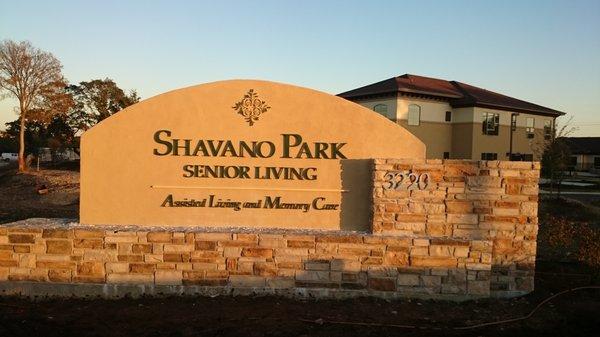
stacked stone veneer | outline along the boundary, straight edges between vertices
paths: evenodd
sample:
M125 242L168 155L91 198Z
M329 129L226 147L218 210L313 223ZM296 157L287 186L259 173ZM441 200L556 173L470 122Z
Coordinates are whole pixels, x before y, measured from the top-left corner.
M390 235L424 237L442 237L467 240L484 240L491 243L491 254L472 252L466 260L470 263L491 264L490 290L493 295L507 296L531 292L533 288L538 222L538 197L539 163L494 161L434 160L427 161L378 159L374 161L373 217L372 232ZM428 185L409 189L385 189L387 172L410 172L417 175L427 173L429 177ZM452 257L452 252L429 249L429 255Z
M409 296L455 299L522 294L532 290L537 228L537 193L538 165L530 163L451 161L373 160L373 181L364 182L373 186L372 228L368 233L235 229L227 231L205 228L169 228L84 226L59 220L33 219L0 226L0 289L6 293L26 293L24 286L46 287L41 293L82 294L75 289L89 289L90 283L102 289L114 289L114 294L123 295L135 285L145 293L261 293L320 297L357 296L367 295L391 298ZM422 189L383 190L387 171L407 171L428 173L431 181ZM68 293L52 289L68 286Z
M471 256L491 255L491 244L484 240L440 239L416 238L359 234L254 233L157 231L89 229L50 222L45 224L33 221L11 224L0 229L0 279L7 281L74 283L170 285L191 285L284 294L312 295L322 297L338 293L348 295L374 295L391 297L411 295L479 297L489 295L490 264L471 263Z

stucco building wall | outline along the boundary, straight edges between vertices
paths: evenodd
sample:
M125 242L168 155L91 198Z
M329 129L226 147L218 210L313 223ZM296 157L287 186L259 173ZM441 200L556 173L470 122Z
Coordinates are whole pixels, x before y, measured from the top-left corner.
M357 101L357 103L371 109L378 104L386 104L389 111L395 111L395 117L391 119L405 128L426 144L427 150L426 158L435 159L444 159L444 152L449 152L449 157L453 159L465 159L480 160L482 153L497 153L497 160L508 160L508 153L510 149L510 131L511 111L476 107L452 108L447 101L400 95L394 99L390 98L383 98ZM553 124L553 117L522 113L518 113L516 125L516 129L513 134L513 154L533 155L533 160L539 160L545 140L544 135L544 126L548 123ZM499 113L499 130L498 135L487 135L482 132L482 113ZM421 106L420 122L418 126L408 124L408 106L414 104ZM527 118L534 118L534 138L527 138ZM446 110L451 112L451 121L445 121Z
M421 121L419 126L408 125L407 120L398 120L397 123L409 131L426 144L429 144L426 149L426 158L443 158L445 152L452 153L452 137L453 131L451 123Z
M508 154L510 147L510 121L512 112L508 111L484 108L475 107L474 112L473 135L473 146L472 159L481 159L480 155L485 152L498 153L498 160L508 160ZM544 122L554 122L552 117L520 113L516 118L516 129L513 133L513 153L528 154L533 155L533 160L540 160L543 146L545 141L544 136ZM495 113L500 115L498 135L487 135L482 132L482 113ZM534 138L527 138L527 118L533 118L534 122Z

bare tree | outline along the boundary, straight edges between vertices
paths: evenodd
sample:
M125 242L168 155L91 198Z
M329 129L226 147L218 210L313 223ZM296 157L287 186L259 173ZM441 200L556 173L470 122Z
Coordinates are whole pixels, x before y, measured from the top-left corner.
M28 119L46 120L55 114L64 112L72 103L70 96L65 92L66 82L61 72L62 68L61 62L50 53L41 50L33 46L27 41L18 42L6 40L0 43L0 90L4 91L2 98L9 96L15 97L19 103L18 111L20 123L19 148L19 171L25 171L25 124Z
M561 192L561 187L562 183L565 178L565 172L569 170L571 154L566 138L578 129L575 127L571 126L573 117L569 117L565 122L555 126L554 135L550 140L545 141L542 147L542 168L541 172L543 177L549 179L550 185L550 194L553 194L555 185L557 189L557 198L560 198Z

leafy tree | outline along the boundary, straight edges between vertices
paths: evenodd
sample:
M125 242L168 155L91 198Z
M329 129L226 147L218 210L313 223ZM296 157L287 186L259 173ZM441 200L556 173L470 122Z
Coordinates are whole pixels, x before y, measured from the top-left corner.
M26 171L25 156L25 123L30 120L41 121L49 120L53 115L65 112L70 106L72 102L69 94L65 93L66 82L62 74L62 64L51 53L43 51L33 46L28 41L18 42L7 40L0 43L0 90L4 92L3 97L11 96L17 99L19 103L18 111L19 115L19 171Z
M17 151L18 151L18 143L16 138L12 137L7 133L3 131L0 131L0 154L8 152L9 153L13 153Z
M40 122L34 120L32 121L27 121L25 125L24 138L27 145L28 143L27 152L25 153L37 153L40 147L45 147L46 141L46 132L44 124ZM19 139L21 132L21 126L20 119L19 119L12 122L6 123L6 133L10 138L15 139Z
M76 134L87 130L99 122L127 107L140 101L140 99L136 92L132 90L128 95L120 88L116 84L113 80L107 78L103 80L98 79L86 82L81 82L77 85L70 85L67 90L72 94L75 104L72 110L68 113L67 122L72 129Z
M66 122L65 115L56 115L48 122L43 122L34 120L26 122L25 135L25 139L30 153L38 153L40 148L49 148L53 151L68 148L74 148L78 146L78 141L73 131ZM7 141L18 138L21 128L20 121L16 120L5 124L6 128L5 137Z
M68 125L67 120L65 115L58 115L53 118L46 126L46 133L45 131L46 139L46 146L55 149L60 149L74 147L78 147L78 142L75 136L73 129Z

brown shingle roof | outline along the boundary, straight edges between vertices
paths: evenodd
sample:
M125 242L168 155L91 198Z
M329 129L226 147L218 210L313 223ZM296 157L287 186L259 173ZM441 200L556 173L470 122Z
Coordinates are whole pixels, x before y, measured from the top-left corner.
M339 94L338 96L346 98L362 97L372 95L390 94L400 92L411 93L435 96L451 98L460 98L464 95L449 82L444 80L407 74L399 76Z
M467 84L455 81L451 81L408 74L405 74L400 76L392 78L342 93L337 96L351 100L383 95L395 95L399 93L424 95L448 100L452 107L461 107L476 106L520 112L557 116L565 113L559 111L483 89Z
M460 89L464 94L463 98L457 99L452 101L451 106L456 107L477 106L507 110L527 113L528 112L539 113L549 115L563 115L564 113L559 111L521 100L463 83L454 81L451 82Z

